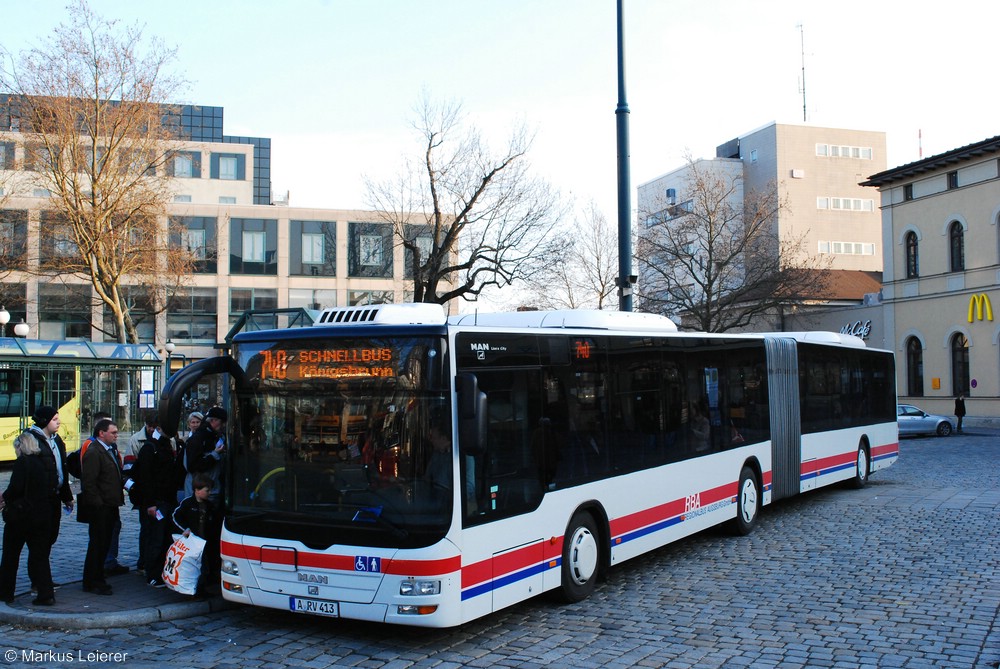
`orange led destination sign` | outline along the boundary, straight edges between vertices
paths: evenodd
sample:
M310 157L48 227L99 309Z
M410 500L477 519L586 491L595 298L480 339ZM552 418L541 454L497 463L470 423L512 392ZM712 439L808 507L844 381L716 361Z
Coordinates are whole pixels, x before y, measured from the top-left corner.
M352 347L345 348L286 350L276 349L262 351L261 379L297 380L319 378L393 377L397 374L393 361L393 349L386 347Z

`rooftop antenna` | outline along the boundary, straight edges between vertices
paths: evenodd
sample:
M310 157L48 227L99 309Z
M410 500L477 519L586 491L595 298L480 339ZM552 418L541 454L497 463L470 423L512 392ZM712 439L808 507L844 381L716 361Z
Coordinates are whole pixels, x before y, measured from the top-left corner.
M923 156L922 143L922 129L918 129L918 159L922 160Z
M803 105L803 123L807 122L806 88L805 73L804 31L804 25L800 23L796 25L800 31L801 55L801 82L800 91L802 95Z

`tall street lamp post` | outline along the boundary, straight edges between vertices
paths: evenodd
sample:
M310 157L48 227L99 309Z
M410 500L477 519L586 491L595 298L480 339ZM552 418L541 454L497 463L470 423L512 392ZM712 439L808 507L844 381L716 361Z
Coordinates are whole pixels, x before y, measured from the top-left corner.
M11 314L2 306L0 306L0 337L6 337L5 329L10 320Z

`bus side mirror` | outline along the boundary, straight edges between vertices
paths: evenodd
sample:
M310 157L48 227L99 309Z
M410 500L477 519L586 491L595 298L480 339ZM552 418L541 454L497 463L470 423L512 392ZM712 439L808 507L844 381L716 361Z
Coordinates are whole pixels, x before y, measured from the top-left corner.
M478 378L473 373L462 373L456 379L456 387L458 398L458 432L460 452L467 455L482 455L486 449L487 415L487 395L478 389Z

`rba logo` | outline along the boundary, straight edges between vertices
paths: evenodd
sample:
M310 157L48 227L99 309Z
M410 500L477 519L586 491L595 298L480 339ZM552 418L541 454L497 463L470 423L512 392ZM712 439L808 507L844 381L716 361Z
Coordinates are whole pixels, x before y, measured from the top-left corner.
M971 295L968 308L968 322L971 323L974 321L974 317L982 322L985 314L985 320L993 321L993 314L991 302L987 294L983 293Z

